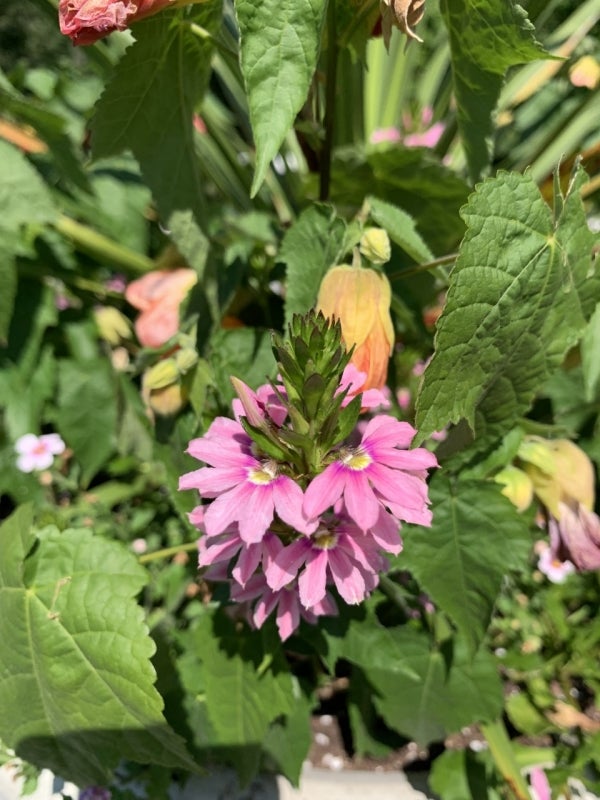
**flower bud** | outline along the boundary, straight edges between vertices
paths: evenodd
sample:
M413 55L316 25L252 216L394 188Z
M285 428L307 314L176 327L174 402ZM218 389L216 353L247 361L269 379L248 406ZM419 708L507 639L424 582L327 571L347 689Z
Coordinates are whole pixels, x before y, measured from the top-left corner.
M153 412L162 416L167 416L176 414L186 404L188 397L188 393L186 387L179 383L173 383L163 388L143 392L144 399Z
M516 508L520 512L525 511L531 503L533 498L533 484L529 476L522 470L516 467L510 465L495 475L494 480L503 486L502 494L506 496Z
M184 375L198 363L198 355L195 349L190 347L183 347L175 352L174 357L175 363L180 374Z
M111 345L115 346L119 345L122 340L130 338L131 334L131 328L129 320L116 308L109 306L99 306L94 311L94 319L100 336Z
M589 511L593 508L595 494L594 489L595 478L592 463L585 453L571 441L566 439L554 440L545 440L535 437L526 437L519 450L518 456L524 463L523 468L532 480L535 493L555 518L560 518L559 503L570 505L580 504Z
M360 251L362 255L374 264L383 264L389 261L391 257L391 247L389 237L387 233L384 229L371 227L365 230L360 240Z
M144 387L150 390L156 390L161 389L174 383L179 379L179 371L174 358L167 358L161 360L145 371L143 378L143 383Z
M386 381L388 362L393 349L394 331L390 315L391 289L389 282L384 275L371 269L342 265L329 269L321 284L316 307L327 317L339 320L344 344L349 349L354 346L351 360L358 370L368 375L361 391L373 388L382 388Z

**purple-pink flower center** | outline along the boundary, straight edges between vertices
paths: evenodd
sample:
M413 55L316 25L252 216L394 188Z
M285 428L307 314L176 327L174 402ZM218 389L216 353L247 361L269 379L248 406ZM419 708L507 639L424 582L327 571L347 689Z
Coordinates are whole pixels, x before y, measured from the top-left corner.
M278 475L277 463L272 460L267 460L261 463L260 467L252 467L248 469L248 480L252 483L258 485L265 485L271 483Z
M344 465L355 471L361 471L367 468L371 464L373 460L370 455L358 446L357 448L344 448L340 451L341 461Z
M338 539L338 535L325 527L321 527L312 535L311 540L314 546L320 549L330 549L336 546Z

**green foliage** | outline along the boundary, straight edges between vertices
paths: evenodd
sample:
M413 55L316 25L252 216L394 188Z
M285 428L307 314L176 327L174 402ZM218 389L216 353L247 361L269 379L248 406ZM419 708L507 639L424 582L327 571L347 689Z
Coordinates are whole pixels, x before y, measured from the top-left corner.
M449 32L454 88L458 105L458 121L467 158L471 180L475 182L488 170L491 158L492 113L498 100L504 77L509 67L544 57L547 53L533 37L534 29L524 10L512 0L483 0L442 0L441 9Z
M481 184L461 213L469 226L452 276L446 306L437 327L435 354L426 374L417 403L417 424L420 439L464 417L474 432L499 437L529 408L537 388L560 364L567 350L577 342L600 294L600 284L590 265L594 236L587 228L578 190L586 178L580 169L574 176L565 197L555 195L555 216L540 196L535 184L526 176L502 174Z
M162 702L153 685L156 676L149 660L154 648L134 598L147 580L146 573L120 545L91 535L88 531L44 529L37 539L31 528L32 511L24 506L4 523L1 529L0 591L2 638L0 697L4 711L0 731L3 740L24 758L45 765L84 785L105 782L121 757L189 769L195 768L182 743L167 726L161 713Z
M251 194L255 195L263 182L269 163L276 154L296 116L305 101L317 62L326 5L325 0L265 0L258 4L250 0L236 0L235 5L241 40L240 56L257 153L255 171Z

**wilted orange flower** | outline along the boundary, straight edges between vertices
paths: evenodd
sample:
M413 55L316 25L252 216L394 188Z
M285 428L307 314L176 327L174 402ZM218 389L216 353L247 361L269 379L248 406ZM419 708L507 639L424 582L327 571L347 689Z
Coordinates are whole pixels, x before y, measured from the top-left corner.
M343 340L347 348L355 346L351 361L359 371L368 375L361 391L373 388L381 389L386 383L388 363L393 348L394 332L390 314L391 288L386 276L371 269L344 265L331 268L323 279L320 288L316 308L326 316L340 321Z
M91 44L108 35L115 30L124 30L132 23L154 14L168 6L177 4L177 0L59 0L59 22L61 32L71 38L74 44L79 45Z
M141 278L130 283L126 288L125 295L127 301L141 312L135 323L136 334L141 344L146 347L159 347L169 340L179 330L179 306L192 286L197 282L197 275L194 270L187 268L179 268L172 270L160 270L149 272Z

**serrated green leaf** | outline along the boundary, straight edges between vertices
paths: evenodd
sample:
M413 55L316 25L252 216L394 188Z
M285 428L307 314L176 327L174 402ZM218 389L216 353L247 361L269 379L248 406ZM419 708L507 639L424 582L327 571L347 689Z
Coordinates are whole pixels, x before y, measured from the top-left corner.
M418 263L424 263L433 260L433 255L426 244L417 232L413 218L400 208L391 204L373 197L367 197L367 202L371 218L379 225L386 230L392 240L397 244Z
M208 83L212 45L209 40L195 36L190 25L196 23L212 31L220 20L222 0L208 0L184 18L183 12L163 12L133 26L137 41L129 48L116 68L112 81L98 101L92 126L92 147L95 158L109 156L130 149L138 161L145 180L153 194L166 225L173 211L192 209L199 224L203 224L203 192L201 175L194 147L193 130L193 115Z
M424 744L444 738L446 734L453 732L474 721L488 721L496 718L502 711L502 689L494 659L485 651L479 651L473 660L466 654L466 649L457 642L449 667L442 651L431 649L428 635L404 628L390 629L396 639L403 663L418 678L411 678L405 673L400 676L390 671L365 667L367 677L375 689L374 703L384 720L391 728Z
M262 0L258 3L253 0L236 0L235 5L241 40L241 67L248 96L251 123L257 151L255 173L250 195L255 195L263 182L270 162L276 154L295 118L305 102L318 59L326 0Z
M114 450L117 419L116 392L115 378L108 362L100 359L90 361L76 361L64 360L58 363L59 388L57 402L58 406L57 427L66 442L74 451L75 458L82 466L81 482L86 486Z
M315 305L321 280L329 268L336 265L341 257L346 227L344 221L336 215L331 207L323 205L315 205L301 213L298 219L286 233L278 257L287 267L286 274L287 278L286 287L285 314L286 325L290 324L294 314L304 314Z
M236 754L235 766L242 782L247 782L256 772L263 743L271 722L279 717L293 712L295 705L295 685L280 651L273 642L267 648L261 639L261 634L242 628L218 611L214 616L207 614L200 618L190 633L198 659L202 662L202 675L207 715L214 735L211 746L231 748Z
M457 102L459 127L472 181L478 180L490 164L491 155L492 113L496 105L507 69L512 66L549 56L534 37L534 28L523 9L512 0L441 0L441 9L449 34L454 89Z
M578 191L586 175L579 168L566 194L562 214L555 220L530 177L505 172L480 184L461 213L468 226L451 279L446 304L437 328L434 357L427 368L417 401L416 422L419 441L464 417L476 434L500 437L527 411L535 395L579 337L600 296L600 277L592 268L591 254L595 238L588 228Z
M178 768L195 769L181 741L168 727L162 715L162 701L153 685L155 675L150 659L155 649L142 619L142 612L133 599L148 577L124 546L92 535L89 530L42 530L37 546L27 557L32 541L30 512L20 509L0 528L2 556L0 563L0 704L3 711L0 721L0 738L26 760L47 767L80 785L104 784L121 758Z
M514 507L502 494L498 485L485 481L468 481L452 483L443 478L437 478L432 482L430 494L434 511L431 529L416 527L405 530L402 564L413 573L434 604L450 616L473 652L478 648L487 629L493 608L504 576L508 570L525 566L531 543L527 526Z

